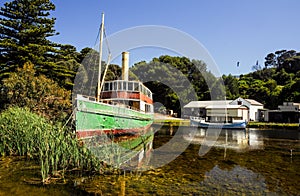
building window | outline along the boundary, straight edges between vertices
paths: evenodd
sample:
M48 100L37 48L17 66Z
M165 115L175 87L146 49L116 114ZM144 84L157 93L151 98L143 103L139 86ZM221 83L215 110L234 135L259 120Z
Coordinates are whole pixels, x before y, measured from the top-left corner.
M238 106L239 105L242 105L242 101L237 101Z

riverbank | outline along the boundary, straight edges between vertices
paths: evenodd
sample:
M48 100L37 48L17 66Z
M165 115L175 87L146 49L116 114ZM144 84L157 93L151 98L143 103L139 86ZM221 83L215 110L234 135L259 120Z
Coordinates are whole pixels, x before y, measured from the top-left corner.
M250 122L247 124L247 128L269 129L298 129L300 130L299 124L297 123L279 123L261 122ZM154 122L153 124L161 125L176 126L190 126L190 120L186 119L170 117L170 116L163 115L159 114L155 114Z
M268 128L273 129L299 129L299 124L297 123L279 123L263 122L249 122L247 126L247 128L253 128L266 129L270 129Z
M154 122L152 123L158 125L175 126L190 126L190 120L187 119L177 118L165 115L159 114L156 113L154 117Z

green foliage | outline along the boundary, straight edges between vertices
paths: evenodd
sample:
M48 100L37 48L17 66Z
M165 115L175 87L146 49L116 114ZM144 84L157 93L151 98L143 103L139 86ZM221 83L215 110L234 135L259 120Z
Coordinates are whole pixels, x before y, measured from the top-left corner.
M81 61L82 61L80 65L77 70L77 74L74 83L76 84L76 88L73 89L73 94L84 94L90 96L95 96L98 82L99 57L99 55L97 51L93 49L89 48L85 48L83 49L82 49L78 57L80 62ZM107 73L105 77L106 82L107 81L120 79L121 75L121 69L118 65L112 64L111 63L108 67ZM105 62L102 62L101 66L102 74L103 74L106 64ZM130 77L132 80L132 75Z
M0 153L3 155L12 155L25 156L36 159L39 161L41 168L41 174L43 183L48 183L52 175L56 175L59 173L63 177L65 172L71 169L77 168L82 171L86 169L89 170L99 170L101 166L98 159L92 156L92 154L83 146L78 143L75 135L70 131L64 129L59 125L54 125L50 123L44 118L35 114L30 112L29 109L14 107L15 108L10 108L0 114Z
M108 70L107 73L105 77L105 81L108 81L122 79L120 78L122 73L122 72L121 68L117 65L113 64L111 64L108 66Z
M35 71L32 64L26 63L22 69L18 68L16 73L11 73L9 77L3 80L2 89L0 93L1 97L1 109L6 108L12 105L23 107L28 107L33 111L46 117L52 120L60 121L67 118L71 112L71 104L70 100L71 96L71 92L61 88L58 84L42 75L36 76Z
M266 108L275 109L281 104L285 101L300 102L300 66L300 62L297 61L300 59L300 54L293 50L288 51L282 50L267 55L264 69L258 70L248 74L241 76L238 80L238 92L232 93L234 88L232 87L235 86L236 88L236 81L230 76L223 76L223 79L226 86L227 98L230 99L236 98L234 95L240 94L239 95L244 98L251 98L256 100L264 104Z
M154 58L148 63L144 61L137 63L130 70L154 93L154 101L163 104L167 109L171 109L180 115L181 107L193 100L206 100L211 98L218 99L224 99L225 89L222 89L223 85L221 80L217 80L210 72L207 72L205 63L198 60L191 60L185 57L172 57L167 55L163 55L158 58Z
M57 34L54 29L55 18L49 18L50 12L55 9L55 5L48 0L13 0L13 1L5 3L0 12L0 38L1 36L0 45L1 54L0 59L0 76L4 77L11 72L15 71L18 67L22 67L25 62L32 62L38 71L46 74L51 73L51 69L54 65L52 60L54 55L57 51L56 46L58 46L47 38Z
M294 50L280 50L273 53L271 53L266 56L265 60L265 67L274 67L278 69L279 70L284 68L288 73L296 72L300 70L300 53L298 53Z
M79 67L80 67L80 60L81 54L77 52L75 47L70 45L60 45L60 49L57 52L57 54L53 60L54 60L54 65L51 70L51 72L46 76L57 82L60 86L65 88L68 90L72 90L74 85L74 80Z
M9 74L15 72L17 68L21 68L25 63L30 62L34 64L37 74L42 74L55 81L61 86L71 91L73 87L73 82L80 62L81 54L77 52L75 47L70 45L63 45L55 43L49 40L49 38L57 34L54 28L56 18L50 18L50 12L55 10L55 5L49 0L15 0L5 3L0 12L0 66L0 80L9 76Z
M284 101L300 102L300 78L299 78L294 79L294 80L283 87L281 96Z
M238 80L235 76L234 78L230 73L228 76L223 75L222 78L223 79L226 90L226 95L227 99L235 99L239 97L240 96L239 93L239 85Z
M283 67L282 69L277 72L277 73L273 75L274 79L276 80L279 85L285 85L291 82L292 79L291 74L287 73Z

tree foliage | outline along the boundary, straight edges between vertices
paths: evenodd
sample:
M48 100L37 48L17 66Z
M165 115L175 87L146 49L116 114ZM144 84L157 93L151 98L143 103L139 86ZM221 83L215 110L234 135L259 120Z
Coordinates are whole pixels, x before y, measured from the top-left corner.
M4 79L1 88L1 109L6 108L12 105L20 107L25 107L29 108L33 111L48 118L52 120L62 120L69 116L71 112L71 101L70 103L71 92L66 90L58 85L57 83L43 75L36 76L35 72L34 65L30 63L25 63L24 68L18 68L16 72L12 73L8 78Z
M21 67L27 62L32 62L38 71L51 74L54 70L50 69L56 65L53 62L53 56L57 51L55 43L51 42L48 38L57 34L54 28L55 18L49 18L50 12L55 9L55 5L48 0L13 0L13 1L5 3L0 12L0 35L1 39L0 44L0 73L2 77L16 70L16 68Z
M227 98L232 99L240 96L244 98L249 98L254 99L264 104L266 108L275 109L281 104L285 101L300 102L300 85L299 87L300 81L300 53L293 50L280 50L273 53L268 54L265 59L265 68L253 72L242 76L238 79L234 80L232 79L231 75L222 77L226 86ZM237 81L238 85L235 85Z
M288 73L297 72L300 70L300 53L295 51L296 50L280 50L273 53L268 54L265 58L265 67L267 68L274 67L278 69L276 70L280 70L284 68Z
M240 96L239 93L239 86L238 79L230 74L227 76L223 75L222 78L223 79L226 90L226 95L227 99L235 99L239 97Z
M48 39L58 34L54 28L56 18L50 18L51 12L55 10L55 5L49 0L12 0L0 8L0 85L1 102L0 109L8 108L10 105L25 106L38 113L53 119L62 119L68 115L71 109L70 98L70 91L73 90L73 94L79 93L95 97L98 79L99 56L97 51L90 48L85 48L78 52L74 46L67 44L60 44L52 42ZM130 79L140 80L146 84L154 94L154 101L160 103L168 109L172 109L180 114L181 108L190 101L197 100L224 99L234 99L240 96L244 98L251 98L263 103L267 108L275 108L284 101L300 102L300 53L294 50L279 50L265 56L264 69L257 63L253 67L254 71L239 78L230 75L217 78L207 70L206 64L200 60L190 59L186 57L173 57L166 55L154 58L149 62L141 61L133 66L129 75ZM117 65L110 65L104 80L115 80L121 78L121 68ZM101 62L102 71L106 62Z
M157 58L153 58L152 61L148 62L143 61L136 64L130 69L138 78L140 80L145 83L148 88L154 93L154 101L160 103L165 107L173 110L180 115L181 109L184 105L191 101L198 100L206 100L211 98L218 99L224 98L225 89L222 89L222 81L216 79L209 71L208 73L206 65L203 61L197 60L191 60L185 57L173 57L166 55L164 55Z

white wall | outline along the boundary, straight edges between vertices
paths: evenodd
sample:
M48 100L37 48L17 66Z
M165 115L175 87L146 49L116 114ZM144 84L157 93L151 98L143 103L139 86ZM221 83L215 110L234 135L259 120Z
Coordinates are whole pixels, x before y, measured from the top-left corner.
M248 120L258 121L259 120L259 116L258 109L263 109L263 106L253 105L252 106L249 102L242 98L236 98L238 99L234 100L229 104L232 105L237 105L238 103L238 101L242 101L242 105L243 105L249 108L249 118Z

